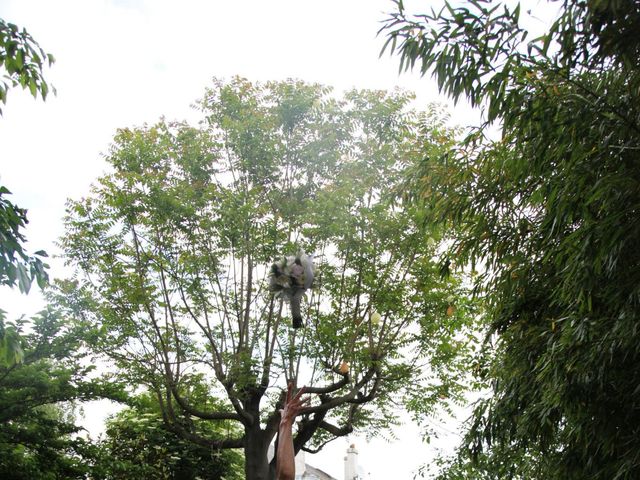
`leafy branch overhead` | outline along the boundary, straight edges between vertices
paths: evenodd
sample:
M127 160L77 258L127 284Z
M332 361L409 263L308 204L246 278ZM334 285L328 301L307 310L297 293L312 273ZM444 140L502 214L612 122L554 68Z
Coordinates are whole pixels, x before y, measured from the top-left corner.
M41 259L48 256L45 251L37 251L31 256L27 254L23 246L26 240L22 231L27 223L26 210L17 206L5 197L11 193L6 187L0 185L0 286L18 287L22 293L28 293L34 280L43 288L48 283L47 264ZM35 98L39 92L44 100L50 88L42 76L43 58L47 58L50 65L54 61L53 56L46 54L25 30L19 31L17 26L0 19L0 67L4 72L0 81L0 100L6 105L7 92L10 87L20 85L24 88L29 88ZM5 324L4 311L0 310L0 365L8 366L21 361L23 354L17 327L12 324Z
M453 238L442 265L481 265L475 288L489 303L487 345L480 374L493 386L493 395L478 404L465 442L470 448L453 467L472 468L464 461L475 458L494 475L513 458L521 460L520 478L631 479L640 476L638 452L640 352L637 323L640 300L640 231L637 213L640 209L640 35L640 4L636 1L578 1L542 2L559 12L542 36L532 39L527 29L537 14L503 2L474 0L451 4L425 14L410 15L400 0L382 30L387 36L387 47L401 55L401 68L416 68L435 77L442 91L455 99L464 98L486 109L484 127L471 131L464 142L435 161L431 157L416 168L409 196L426 209L428 219L450 225ZM500 128L500 137L492 141L485 128L491 121Z
M151 127L120 130L107 157L113 170L97 181L89 197L69 203L63 242L68 261L78 269L77 282L64 285L64 298L102 341L102 351L118 362L120 377L143 382L156 397L166 426L194 443L216 448L244 448L246 478L266 478L270 475L265 450L277 431L279 406L287 379L306 386L314 401L301 417L294 441L295 449L313 451L332 439L369 426L372 434L394 423L395 415L388 406L402 399L427 412L446 399L456 399L462 388L459 372L468 356L463 330L471 320L456 279L441 279L433 259L436 241L426 241L420 210L399 200L393 190L402 188L402 168L421 159L423 148L441 149L452 133L429 114L409 110L410 96L402 92L352 91L337 97L327 87L295 81L254 84L238 77L229 82L216 81L199 104L204 120L200 127L161 123ZM270 291L269 276L274 260L301 250L315 254L314 286L301 304L307 327L292 331L286 305ZM241 429L223 439L208 438L178 421L179 410L203 421L234 421ZM195 377L212 395L225 398L225 406L196 406L188 387ZM428 233L437 240L441 234L435 230Z
M55 89L43 78L43 67L47 62L50 67L55 61L53 55L46 53L25 29L21 28L0 18L0 67L4 71L0 83L0 101L6 105L8 89L18 86L28 90L35 99L39 94L44 101L51 90L55 95ZM0 115L3 111L0 107Z

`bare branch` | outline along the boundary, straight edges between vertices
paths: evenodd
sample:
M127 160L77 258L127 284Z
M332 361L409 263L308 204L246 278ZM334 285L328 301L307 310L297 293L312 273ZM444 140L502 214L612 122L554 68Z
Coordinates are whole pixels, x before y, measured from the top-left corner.
M349 421L344 427L338 427L323 420L319 425L319 429L320 428L335 436L336 437L340 437L345 436L353 432L353 427Z
M348 384L350 380L350 376L347 374L340 374L344 377L339 381L330 385L322 387L305 387L305 392L311 394L328 394L336 391L342 388Z
M319 453L327 444L335 440L340 437L333 437L320 444L316 449L304 446L301 449L302 451L313 454Z
M185 439L194 443L208 448L217 449L244 448L244 437L215 440L203 437L188 431L177 423L169 422L165 422L165 427L169 430Z
M302 415L314 413L326 412L331 409L346 403L364 403L357 400L357 395L360 389L373 379L374 375L379 376L379 368L373 365L367 372L360 381L356 383L352 389L346 394L342 396L332 398L324 401L319 405L305 408L301 412Z
M276 336L281 317L282 306L282 301L280 302L279 311L273 326L272 336L270 339L270 329L273 321L274 305L275 298L271 296L269 311L269 315L267 323L267 328L265 338L265 355L263 363L263 371L260 386L264 388L268 386L271 367L273 357L273 353Z
M234 420L242 422L243 420L241 416L236 413L220 411L216 412L207 412L198 409L190 405L179 393L176 388L172 386L171 391L176 401L185 412L202 419L211 420Z
M244 315L244 319L243 323L244 329L241 333L241 338L244 337L244 341L247 346L249 343L249 325L252 296L253 267L250 251L247 256L247 275L246 298L246 305Z

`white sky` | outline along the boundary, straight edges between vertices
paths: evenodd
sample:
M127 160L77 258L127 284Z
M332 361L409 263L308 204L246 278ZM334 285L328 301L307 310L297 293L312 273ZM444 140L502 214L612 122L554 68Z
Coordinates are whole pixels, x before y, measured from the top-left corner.
M398 58L378 57L384 39L375 37L381 22L394 5L390 0L211 0L207 1L131 0L0 0L0 17L27 29L46 51L54 54L57 61L45 74L59 92L44 103L17 89L11 89L0 125L0 183L13 191L12 200L29 211L27 233L30 251L41 249L56 253L54 242L63 233L61 220L66 198L78 198L88 192L89 184L107 169L103 157L117 128L155 122L163 115L169 120L193 120L198 117L189 105L203 94L212 77L244 76L252 80L276 80L293 77L334 86L339 91L350 87L388 89L398 86L418 93L418 108L435 100L449 105L454 121L462 125L476 121L478 114L463 106L454 107L438 96L434 83L415 74L398 74ZM433 457L436 447L450 449L457 438L443 431L443 439L427 445L421 443L418 427L409 423L395 431L398 440L388 443L379 439L370 443L356 437L334 441L322 454L307 457L308 462L342 480L344 454L349 443L356 442L360 455L360 463L371 479L410 479L418 467ZM2 288L0 306L12 316L35 313L44 306L37 291L25 297ZM87 407L89 427L95 432L109 407L103 403ZM53 261L52 276L64 275L59 261Z

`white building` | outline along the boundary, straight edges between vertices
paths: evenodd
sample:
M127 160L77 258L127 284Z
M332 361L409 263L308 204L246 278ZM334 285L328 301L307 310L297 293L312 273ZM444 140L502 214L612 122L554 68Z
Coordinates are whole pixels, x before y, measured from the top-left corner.
M339 480L325 472L306 463L305 458L305 453L301 451L296 455L295 464L296 480ZM347 454L344 458L344 480L362 480L365 478L363 469L358 464L357 457L358 453L353 443L347 450ZM269 449L269 458L273 458L273 444Z

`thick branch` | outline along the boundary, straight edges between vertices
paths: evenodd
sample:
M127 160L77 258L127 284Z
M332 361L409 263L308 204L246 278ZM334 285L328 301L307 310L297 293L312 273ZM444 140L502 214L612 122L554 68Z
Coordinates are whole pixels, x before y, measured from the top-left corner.
M360 406L352 404L349 409L348 417L344 426L339 427L324 420L325 412L314 415L314 419L310 422L303 424L294 442L294 447L309 453L317 453L329 442L337 438L345 436L353 432L353 420L355 413ZM318 429L323 429L334 436L323 443L316 449L312 449L305 447L305 443L310 440Z
M215 373L217 379L222 383L226 382L226 377L221 366L223 364L221 355L216 343L211 333L208 323L208 316L205 307L204 310L205 318L207 322L207 326L203 325L188 304L182 285L178 282L178 286L183 305L188 313L201 330L204 333L208 340L214 355L213 360L214 373Z
M206 438L188 431L183 427L176 423L170 422L165 422L165 428L187 440L199 445L209 448L216 449L244 448L244 436L239 438L231 438L215 440Z
M190 405L179 393L176 387L172 386L171 388L173 396L180 407L186 412L201 419L212 420L234 420L243 422L243 418L237 413L220 411L214 412L207 412L196 408Z
M298 453L302 448L313 436L326 416L328 410L327 410L317 412L310 420L300 422L300 427L293 441L295 453Z
M211 448L221 449L226 448L243 448L244 442L244 437L212 440L190 432L181 425L177 419L171 401L172 396L169 390L166 391L166 402L159 390L156 390L156 395L160 405L165 428L170 431L196 444Z
M345 436L353 432L353 427L351 422L347 422L347 424L342 427L336 426L325 421L322 421L318 427L322 429L335 436L336 437L340 437Z
M340 374L344 377L339 381L330 385L322 387L305 387L305 392L311 394L328 394L336 391L347 385L349 382L350 378L348 374Z
M307 453L314 454L318 453L329 443L335 440L340 437L332 437L321 444L316 448L312 448L305 446L302 447L301 450Z
M227 393L228 397L234 408L238 414L242 418L241 422L245 425L251 425L254 421L254 417L244 409L239 399L239 395L233 390L233 385L225 382L224 386Z
M274 305L275 297L272 295L270 299L269 310L267 321L265 339L265 345L262 376L260 386L266 388L269 383L269 376L272 362L271 353L273 349L273 345L277 332L280 316L275 320L275 325L273 328L273 340L270 336L270 332L272 325L274 314ZM280 304L280 311L282 308L282 301Z
M281 393L274 410L266 421L266 425L264 430L266 435L270 438L272 438L278 430L279 425L281 417L280 410L284 407L284 403L286 398L286 391L283 390Z
M265 362L265 369L263 372L263 386L267 387L270 370L272 365L275 348L277 342L279 346L277 332L279 327L282 320L283 300L281 299L279 303L278 312L276 317L270 344L268 356L268 362Z
M301 411L301 415L314 413L325 412L331 409L346 403L364 403L364 401L360 401L360 399L356 397L359 390L363 387L379 372L377 367L371 367L359 382L355 384L353 388L345 395L333 398L323 402L319 405L306 408ZM369 396L373 397L370 392ZM376 388L376 383L373 390Z
M356 395L355 399L348 400L348 403L355 404L361 404L366 403L374 399L380 384L380 376L376 375L373 385L371 389L367 395Z

